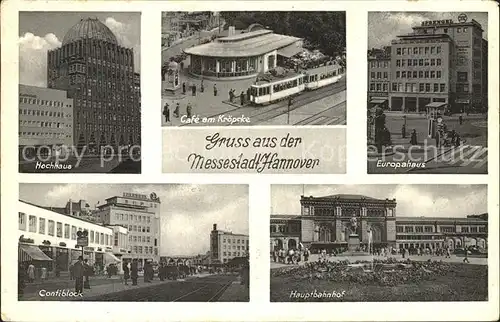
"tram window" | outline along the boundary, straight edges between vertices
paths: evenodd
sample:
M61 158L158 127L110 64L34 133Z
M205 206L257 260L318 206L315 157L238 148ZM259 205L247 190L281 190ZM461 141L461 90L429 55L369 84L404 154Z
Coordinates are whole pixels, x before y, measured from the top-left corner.
M269 95L269 86L267 86L265 87L259 88L259 93L258 97L259 96Z
M303 83L308 83L309 77L308 76L304 76L303 79Z
M251 95L254 96L258 96L258 92L257 88L253 87L251 87Z

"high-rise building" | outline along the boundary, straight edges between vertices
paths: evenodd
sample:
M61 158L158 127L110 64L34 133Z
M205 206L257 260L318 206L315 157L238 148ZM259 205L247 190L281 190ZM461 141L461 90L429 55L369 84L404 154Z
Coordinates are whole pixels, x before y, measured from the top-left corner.
M434 102L439 105L445 105L453 112L460 112L474 110L480 110L487 105L486 91L485 87L487 83L487 71L484 67L487 63L487 46L482 38L483 34L482 26L473 19L469 21L465 14L461 14L458 18L458 22L451 20L423 21L420 26L413 26L413 33L398 36L391 44L389 103L388 109L396 111L415 112L425 111L427 105Z
M97 206L98 210L94 215L100 219L105 225L120 226L124 227L128 229L128 237L129 253L122 256L124 260L138 259L141 268L146 260L151 260L158 263L160 259L161 231L160 214L160 199L153 193L149 196L140 194L130 193L123 193L123 196L114 196L106 199L105 203Z
M73 130L74 144L81 149L86 146L89 151L99 151L100 147L108 145L114 147L130 145L140 145L140 94L137 88L137 77L134 71L134 54L133 49L124 47L119 44L116 37L110 29L96 18L86 18L74 25L66 34L63 39L62 46L48 52L47 63L47 83L49 88L59 89L67 91L68 97L74 99L74 123Z
M236 257L244 257L249 255L249 235L237 234L217 229L217 224L214 224L210 236L210 259L212 264L217 263L226 263Z
M57 90L25 85L19 84L19 142L20 156L32 156L37 150L44 149L48 151L39 151L43 154L55 153L55 150L62 146L73 147L73 100L67 98L67 93L61 90Z

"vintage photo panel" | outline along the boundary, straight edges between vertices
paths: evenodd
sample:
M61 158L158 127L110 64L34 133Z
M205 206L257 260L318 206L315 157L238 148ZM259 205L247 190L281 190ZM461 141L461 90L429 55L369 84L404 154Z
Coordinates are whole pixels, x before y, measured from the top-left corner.
M141 53L140 32L140 12L19 12L19 173L141 173L140 57Z
M488 12L368 12L368 93L367 97L368 163L368 173L462 174L488 174L488 149L487 138L488 126Z
M166 302L249 302L249 248L248 185L124 184L21 184L18 205L18 297L20 301Z
M377 185L273 185L271 189L270 246L270 298L272 302L321 302L336 301L367 302L488 301L488 218L487 185Z
M162 107L157 111L162 113L162 126L309 125L346 125L346 27L345 12L297 11L223 11L219 12L162 12L162 64L161 69L162 91Z

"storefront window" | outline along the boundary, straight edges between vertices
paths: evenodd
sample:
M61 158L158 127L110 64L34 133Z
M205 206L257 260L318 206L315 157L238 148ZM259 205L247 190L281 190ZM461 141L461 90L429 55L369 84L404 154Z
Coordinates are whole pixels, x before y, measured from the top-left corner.
M18 217L19 229L22 230L26 231L26 214L21 212L18 213Z
M39 218L39 234L45 234L45 218Z
M53 220L49 220L48 223L48 235L50 236L54 236L55 230L55 222Z
M29 232L36 232L37 219L36 216L34 216L30 215L29 218Z
M61 222L57 222L57 237L61 237L62 239L63 233L63 227Z

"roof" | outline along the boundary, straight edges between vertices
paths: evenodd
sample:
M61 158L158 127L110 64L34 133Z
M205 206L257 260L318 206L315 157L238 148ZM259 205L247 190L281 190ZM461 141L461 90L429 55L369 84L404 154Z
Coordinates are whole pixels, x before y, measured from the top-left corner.
M319 72L327 73L330 72L339 70L341 67L338 63L335 63L324 66L321 66L305 70L309 74L316 74Z
M53 210L51 209L55 207L50 207L38 205L21 199L19 199L19 201L32 206L42 209L54 212L67 217L78 220L95 225L107 228L106 226L105 226L101 223L83 219L78 217L72 216L68 214L64 213L61 213ZM58 207L54 209L63 209L65 208L60 208Z
M439 102L432 102L428 104L427 103L426 107L432 107L439 108L444 106L448 104L447 103Z
M185 53L192 55L212 57L244 57L259 56L290 45L300 40L300 38L272 33L268 30L257 30L257 31L220 38L212 42L189 48L184 49Z
M487 221L480 218L468 217L415 217L411 217L397 216L396 219L398 221L432 221L430 222L439 221L466 221L482 223L487 223Z
M116 36L113 33L108 27L96 18L85 18L87 19L82 19L69 30L66 34L63 39L62 46L82 39L95 39L100 40L111 43L116 45L118 44Z
M300 215L295 215L275 214L271 214L270 218L272 219L281 220L300 220Z
M254 85L265 85L276 82L283 81L303 75L301 74L303 73L293 71L293 70L282 68L284 69L280 69L280 74L278 74L274 75L270 73L260 74L258 78L258 82L257 80Z
M278 50L277 54L288 58L292 57L299 53L303 51L303 49L302 47L294 46L287 46Z

